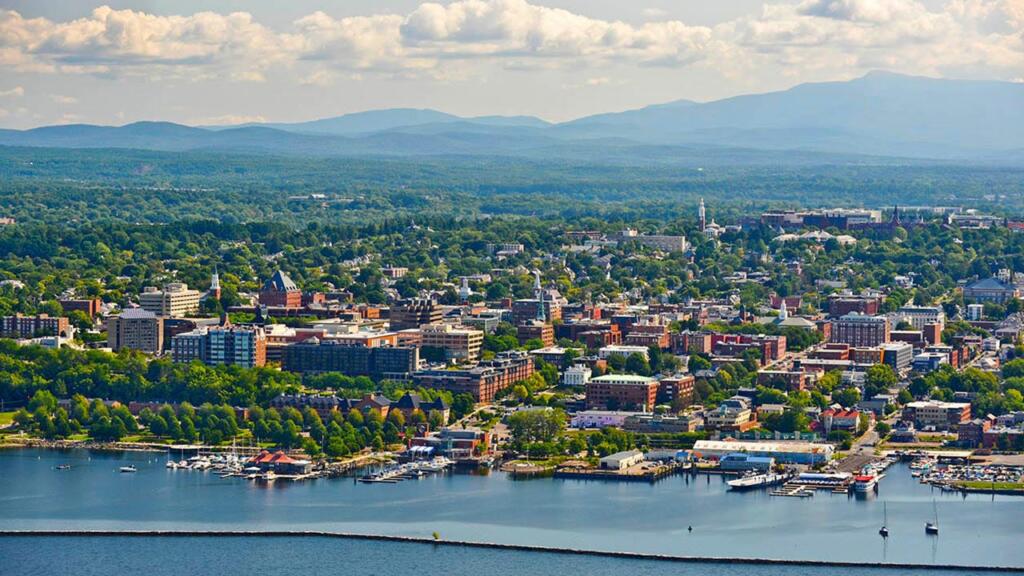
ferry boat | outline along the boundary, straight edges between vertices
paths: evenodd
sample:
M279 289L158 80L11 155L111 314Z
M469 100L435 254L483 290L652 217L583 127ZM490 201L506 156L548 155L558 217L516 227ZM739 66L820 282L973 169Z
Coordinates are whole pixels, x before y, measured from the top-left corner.
M758 474L745 476L740 478L728 481L727 483L731 490L739 491L755 489L783 484L789 477L783 474L767 473L769 474Z
M862 493L866 493L877 489L878 480L881 478L875 475L859 475L854 478L853 488L855 492Z

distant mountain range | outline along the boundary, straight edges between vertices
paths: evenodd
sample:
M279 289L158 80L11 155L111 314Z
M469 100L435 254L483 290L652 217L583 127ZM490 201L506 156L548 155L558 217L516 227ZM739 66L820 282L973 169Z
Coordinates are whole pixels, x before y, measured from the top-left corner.
M705 103L683 100L624 112L595 115L555 125L529 116L461 117L429 109L394 109L363 112L306 122L207 127L192 127L164 122L139 122L123 126L63 125L24 130L0 130L0 145L69 148L129 148L170 151L207 150L310 156L396 156L481 155L636 163L666 163L698 153L736 162L860 162L890 158L1024 165L1024 83L935 79L873 72L853 81L804 84L779 92L741 96Z

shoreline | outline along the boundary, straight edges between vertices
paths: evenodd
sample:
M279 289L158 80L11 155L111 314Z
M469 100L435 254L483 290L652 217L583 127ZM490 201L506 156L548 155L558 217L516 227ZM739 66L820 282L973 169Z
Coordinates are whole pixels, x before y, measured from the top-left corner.
M838 561L702 556L681 556L652 553L582 549L520 544L508 544L454 540L433 539L425 537L365 534L318 531L164 530L0 530L0 538L11 537L119 537L142 538L237 538L256 537L279 538L328 538L403 543L430 546L442 546L584 556L625 559L657 561L670 563L762 565L830 567L837 568L871 568L884 569L968 571L993 573L999 572L1024 573L1024 566L1005 566Z
M25 448L55 450L73 450L78 449L102 452L144 452L163 453L172 451L174 446L161 447L155 444L127 442L93 442L85 440L48 440L32 438L20 438L16 439L6 438L0 444L0 449L21 449ZM203 450L209 447L202 447Z

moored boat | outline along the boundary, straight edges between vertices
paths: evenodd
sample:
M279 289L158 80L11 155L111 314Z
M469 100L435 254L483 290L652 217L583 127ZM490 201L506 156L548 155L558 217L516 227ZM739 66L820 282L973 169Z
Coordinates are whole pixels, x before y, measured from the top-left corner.
M859 475L854 478L854 491L860 493L866 493L877 489L878 481L880 477L875 475Z
M767 474L761 474L751 475L728 481L727 483L731 490L740 491L760 488L778 485L783 483L788 479L788 475L769 473Z
M933 535L938 535L939 531L938 521L937 514L937 504L933 499L933 520L926 522L925 529L926 534Z
M879 535L881 535L884 539L888 538L889 534L889 530L887 527L888 522L887 517L887 503L883 503L883 509L884 519L883 524L879 530Z

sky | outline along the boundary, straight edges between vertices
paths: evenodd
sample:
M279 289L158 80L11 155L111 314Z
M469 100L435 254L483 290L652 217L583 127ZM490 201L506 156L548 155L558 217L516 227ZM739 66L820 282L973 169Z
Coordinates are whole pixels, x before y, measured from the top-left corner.
M1024 81L1024 0L458 0L435 2L407 0L0 0L0 128L21 128L64 123L122 124L142 120L163 120L195 125L301 121L372 109L401 107L432 108L460 115L534 115L554 122L681 99L707 101L742 94L781 90L800 83L849 80L876 69L936 77Z

